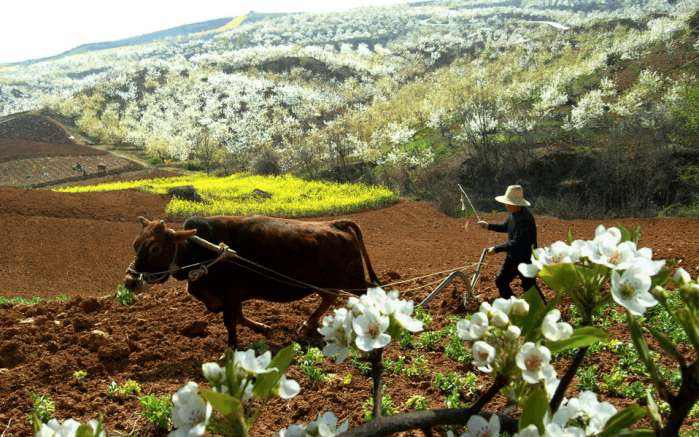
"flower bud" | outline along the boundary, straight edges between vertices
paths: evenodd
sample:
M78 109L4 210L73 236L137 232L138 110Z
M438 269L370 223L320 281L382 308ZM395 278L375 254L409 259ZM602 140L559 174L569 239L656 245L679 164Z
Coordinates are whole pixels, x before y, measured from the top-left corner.
M522 299L513 299L511 310L511 314L518 316L526 316L529 311L529 303Z
M518 327L514 325L509 325L505 333L505 337L510 340L514 340L518 338L521 334L521 329Z
M202 371L205 378L211 383L216 385L222 383L225 379L225 373L223 368L216 363L212 362L202 364Z
M678 285L682 285L691 282L691 277L687 271L680 267L681 268L678 268L673 276L673 281Z
M498 310L494 310L492 314L492 318L491 321L494 326L501 328L505 328L509 323L509 317L503 312Z

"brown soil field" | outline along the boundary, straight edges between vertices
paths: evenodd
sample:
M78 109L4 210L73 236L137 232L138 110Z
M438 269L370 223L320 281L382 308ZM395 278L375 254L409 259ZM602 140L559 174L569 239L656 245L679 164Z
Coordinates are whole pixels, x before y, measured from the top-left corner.
M190 379L202 383L201 363L218 359L225 346L225 332L220 315L207 313L202 305L186 293L184 284L171 280L139 295L136 303L126 308L110 297L133 255L131 242L141 227L130 217L142 213L152 218L163 216L164 198L133 191L85 195L9 190L0 190L0 227L7 236L0 258L0 295L51 296L58 294L77 296L69 301L29 305L4 305L0 310L0 425L6 435L25 436L31 432L26 416L31 409L31 393L49 394L56 404L56 417L86 420L103 414L111 434L157 435L140 415L136 397L115 401L108 398L105 392L110 381L138 380L146 393L171 394ZM501 241L502 235L483 231L472 222L465 231L463 219L445 217L426 202L404 201L388 208L347 215L361 225L371 261L383 282L412 277L477 261L481 249ZM362 402L370 396L371 381L348 362L341 365L325 362L322 369L337 376L315 385L294 364L288 373L303 386L300 395L289 401L275 400L267 404L251 434L267 437L288 424L312 420L320 412L331 410L354 425L362 422ZM642 226L642 244L654 248L656 258L676 258L693 276L699 274L699 220L683 219L603 220L606 225ZM241 349L263 341L274 351L294 341L317 344L319 338L298 338L296 330L320 300L314 296L287 305L256 301L245 303L245 314L274 328L267 336L239 326L238 333ZM401 350L393 343L386 352L388 359L405 355L408 364L418 353L428 358L429 374L417 379L387 375L384 384L399 410L405 411L404 403L413 393L425 396L430 407L443 407L443 395L432 386L433 373L453 371L463 374L473 370L469 363L460 364L447 358L440 345L435 351ZM434 318L430 330L446 325L448 316L475 310L480 302L498 297L493 280L503 256L488 257L479 286L465 310L461 302L463 284L451 285L427 307ZM537 217L541 245L565 238L569 226L577 237L590 238L598 221L567 221L546 217ZM402 297L419 300L427 294L429 288L404 292ZM615 358L600 354L594 363L605 370ZM477 372L479 390L486 390L490 379ZM85 369L89 376L77 382L71 374ZM503 220L504 214L485 214L486 221ZM619 407L629 400L602 396ZM611 335L628 339L627 334L615 327ZM559 371L566 365L565 358L555 364ZM501 405L503 399L497 398L494 405Z
M107 152L90 147L76 144L68 143L63 144L57 143L46 143L33 141L14 139L16 140L0 139L0 163L19 160L46 157L72 156L76 157L85 156L107 155Z
M51 184L70 179L82 179L82 174L77 172L72 168L76 163L80 163L86 173L86 178L98 177L107 172L119 173L142 168L141 166L129 160L110 154L82 156L63 156L41 157L29 159L23 159L0 163L0 186L37 186L37 184ZM106 165L106 171L101 173L98 169L98 165Z
M7 139L17 139L43 143L64 144L73 144L74 142L67 130L61 124L49 117L32 113L18 113L0 119L0 138Z

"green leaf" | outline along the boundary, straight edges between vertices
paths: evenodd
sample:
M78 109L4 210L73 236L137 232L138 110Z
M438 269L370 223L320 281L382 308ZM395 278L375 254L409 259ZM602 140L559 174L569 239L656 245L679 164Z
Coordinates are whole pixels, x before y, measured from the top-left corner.
M75 436L78 437L93 437L93 430L91 426L87 424L81 424L76 431Z
M647 429L630 429L632 430L627 429L620 432L615 435L618 437L655 437L656 435L655 431Z
M632 340L641 360L645 365L654 381L660 383L660 379L654 363L650 355L650 351L646 341L643 335L641 327L637 319L627 311L627 319L631 332Z
M554 264L546 265L539 271L539 277L552 289L557 292L574 293L578 287L579 283L578 282L579 277L574 264L566 263L559 264Z
M239 400L225 393L221 393L206 389L200 389L200 395L211 404L214 409L226 417L231 416L242 417L243 409Z
M544 432L544 428L543 419L548 410L548 399L544 390L542 389L537 389L531 393L524 403L522 414L519 420L519 429L521 430L532 424L536 426L541 434Z
M682 325L688 337L692 343L696 351L699 351L699 323L690 311L686 308L680 308L675 313L678 320Z
M656 429L662 429L663 425L662 417L659 411L659 409L650 389L647 389L646 392L647 406L649 415L652 421L654 422Z
M270 397L272 391L286 371L290 365L294 358L294 353L293 344L285 348L280 350L273 358L267 368L276 368L276 371L260 375L257 378L253 390L253 394L258 398L264 400Z
M574 240L574 236L572 231L572 227L568 227L567 236L567 237L566 241L568 245L570 245L572 244Z
M544 302L536 288L537 287L532 287L531 289L524 293L523 298L529 305L529 311L526 317L521 322L523 336L528 337L530 333L533 333L541 324L545 315L545 310L546 306Z
M667 263L666 264L660 271L660 272L651 278L651 290L658 286L665 287L669 281L671 270L671 265Z
M572 335L567 339L555 342L547 342L547 346L552 352L556 353L575 348L587 347L599 341L606 341L609 335L603 330L599 328L588 326L576 328L573 332Z
M646 325L645 327L656 340L666 353L672 357L676 361L680 363L684 363L685 362L684 358L677 350L674 344L671 339L651 325Z
M602 432L597 435L600 437L611 437L620 435L622 431L635 423L647 415L647 409L636 405L631 405L610 418Z

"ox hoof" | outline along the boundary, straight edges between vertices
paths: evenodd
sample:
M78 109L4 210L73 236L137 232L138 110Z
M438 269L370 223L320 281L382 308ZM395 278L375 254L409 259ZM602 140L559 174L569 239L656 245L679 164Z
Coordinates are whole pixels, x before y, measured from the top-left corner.
M297 330L297 335L304 336L309 336L313 335L316 331L317 326L312 325L305 323Z

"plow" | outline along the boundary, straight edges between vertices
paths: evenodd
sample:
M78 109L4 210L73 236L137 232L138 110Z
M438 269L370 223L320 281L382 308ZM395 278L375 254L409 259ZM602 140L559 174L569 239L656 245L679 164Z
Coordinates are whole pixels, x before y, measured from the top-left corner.
M308 287L321 294L329 294L353 296L353 294L341 289L330 289L317 286L286 275L244 257L223 243L217 245L196 235L189 237L190 241L217 254L214 258L195 264L169 269L165 271L152 273L143 273L135 271L130 265L129 271L135 274L141 279L147 282L156 281L163 275L170 274L177 270L192 269L189 273L189 281L195 281L208 273L208 269L215 264L222 261L234 262L240 261L237 265L269 278L288 285ZM485 263L488 249L483 248L478 261L474 263L469 263L453 268L384 284L380 286L388 291L394 287L401 284L415 283L419 280L447 275L425 284L398 291L414 291L436 285L422 301L416 305L422 307L426 306L450 284L456 280L461 280L466 288L461 299L465 308L478 285L482 268Z

